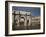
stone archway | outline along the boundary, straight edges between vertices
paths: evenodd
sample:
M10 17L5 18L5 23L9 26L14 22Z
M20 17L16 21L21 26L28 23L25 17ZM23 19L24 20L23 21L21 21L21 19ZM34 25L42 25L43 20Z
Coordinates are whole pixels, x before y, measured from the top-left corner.
M25 18L24 17L20 17L20 25L24 25Z

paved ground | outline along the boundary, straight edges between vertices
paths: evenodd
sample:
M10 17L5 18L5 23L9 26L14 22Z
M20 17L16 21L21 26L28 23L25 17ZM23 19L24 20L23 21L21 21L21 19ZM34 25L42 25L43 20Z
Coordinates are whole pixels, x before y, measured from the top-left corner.
M36 29L40 29L40 24L36 24L38 25L26 26L20 26L18 27L14 25L12 29L15 30L27 30Z

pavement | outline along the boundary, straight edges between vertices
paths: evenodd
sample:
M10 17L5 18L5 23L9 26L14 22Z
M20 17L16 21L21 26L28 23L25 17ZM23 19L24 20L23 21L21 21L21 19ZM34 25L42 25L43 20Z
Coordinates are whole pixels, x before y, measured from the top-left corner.
M13 26L12 30L30 30L34 29L32 30L36 29L40 29L40 24L35 24L30 26L26 26L20 25L19 27L15 25Z

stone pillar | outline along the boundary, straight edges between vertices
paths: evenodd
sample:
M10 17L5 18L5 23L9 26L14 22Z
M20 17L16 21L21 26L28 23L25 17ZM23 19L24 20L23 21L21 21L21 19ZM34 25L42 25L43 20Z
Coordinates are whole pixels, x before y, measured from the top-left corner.
M29 21L29 25L27 26L31 26L32 20L31 14L30 12Z
M17 23L18 28L20 25L20 11L18 11L18 15L19 13L17 20L18 20Z
M28 26L31 26L31 15L29 18L29 22Z
M25 16L25 19L24 26L27 26L27 16Z

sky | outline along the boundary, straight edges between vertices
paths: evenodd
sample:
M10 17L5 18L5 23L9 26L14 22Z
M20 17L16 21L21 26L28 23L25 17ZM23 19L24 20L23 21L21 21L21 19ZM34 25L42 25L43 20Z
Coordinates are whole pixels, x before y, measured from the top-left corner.
M16 10L17 12L17 10L22 11L27 11L32 13L32 16L40 16L40 8L38 7L22 7L18 6L14 6L13 5L12 10Z

